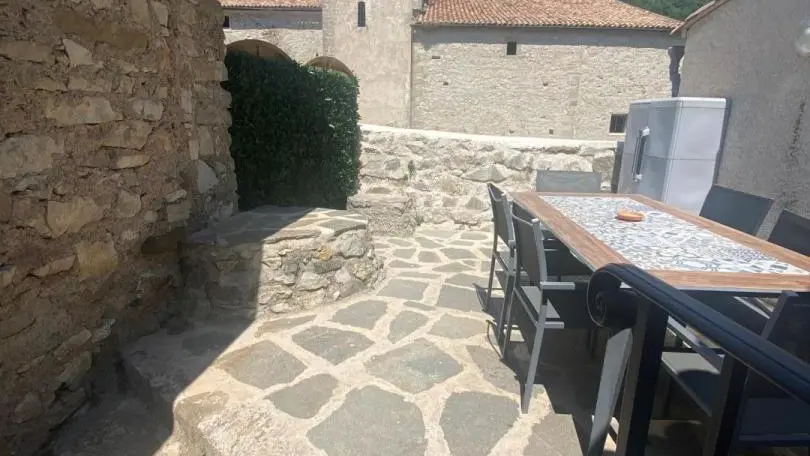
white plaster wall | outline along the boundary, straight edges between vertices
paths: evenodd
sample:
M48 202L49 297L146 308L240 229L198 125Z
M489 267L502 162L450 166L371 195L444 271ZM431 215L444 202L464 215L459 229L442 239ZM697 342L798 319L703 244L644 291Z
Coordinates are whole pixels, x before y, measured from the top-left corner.
M321 10L248 10L226 9L225 14L230 18L230 28L225 29L225 44L241 40L256 39L268 42L278 47L297 62L304 64L313 58L323 54L323 40Z
M721 153L718 177L718 184L776 199L775 206L761 233L769 232L777 212L784 207L810 217L810 82L810 58L801 58L794 49L794 41L799 33L801 22L810 18L810 2L806 0L778 0L779 7L760 0L731 0L688 31L681 92L685 96L729 97L731 106L724 147Z
M412 0L366 1L366 27L357 27L357 0L330 0L323 4L324 32L324 55L335 57L347 65L357 77L359 85L359 113L364 122L395 126L407 126L410 79L411 28Z
M411 125L415 128L435 129L484 134L597 139L614 139L620 137L609 134L610 113L626 113L630 102L638 99L670 96L668 47L682 43L681 39L662 32L556 29L544 28L414 27ZM517 55L506 56L507 41L517 41Z

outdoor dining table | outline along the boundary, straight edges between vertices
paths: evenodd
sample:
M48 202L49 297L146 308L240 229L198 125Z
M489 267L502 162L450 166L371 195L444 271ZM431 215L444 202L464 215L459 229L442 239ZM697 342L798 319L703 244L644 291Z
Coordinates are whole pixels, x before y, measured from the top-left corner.
M633 264L682 291L714 292L751 296L775 296L783 291L810 292L810 258L766 241L641 195L627 194L581 194L518 192L512 195L513 200L530 210L553 235L570 249L572 254L594 271L608 263ZM644 219L638 223L618 220L616 216L621 209L644 213Z
M512 195L513 200L532 212L552 235L568 247L573 255L594 271L610 263L632 264L676 288L689 293L720 293L741 296L776 296L783 291L810 292L810 258L731 228L641 195L619 194L576 194L521 192ZM604 440L622 387L624 392L619 428L617 454L640 454L646 448L650 419L652 414L662 347L644 336L651 319L632 328L632 333L641 344L632 344L631 331L620 331L607 343L588 454L602 454ZM701 354L712 349L711 342L690 335L688 323L667 318L666 326L689 343L690 347ZM718 438L726 414L718 413L719 421L712 423L706 445L731 441ZM642 213L643 220L636 222L621 221L615 217L622 209ZM732 366L727 370L723 365L714 367L732 376L745 371ZM730 399L726 390L723 408L738 401Z

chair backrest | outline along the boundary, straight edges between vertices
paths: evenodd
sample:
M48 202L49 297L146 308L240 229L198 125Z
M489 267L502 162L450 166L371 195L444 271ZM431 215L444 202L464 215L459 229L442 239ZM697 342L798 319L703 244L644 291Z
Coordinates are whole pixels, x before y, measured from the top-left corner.
M514 228L515 244L517 252L518 263L518 267L517 271L524 271L532 283L537 283L547 281L547 273L541 226L538 219L533 214L520 204L516 202L512 204L512 220Z
M538 170L536 177L536 191L543 192L559 192L582 193L599 193L601 189L602 176L599 172L565 171Z
M773 200L727 188L717 185L712 185L700 212L700 216L749 234L755 235L770 210Z
M810 219L804 218L785 209L780 215L768 239L770 242L810 257Z
M810 313L810 294L805 293L800 295L792 292L783 292L771 316L762 332L763 337L789 353L806 362L810 362ZM786 397L785 393L769 382L752 373L747 386L747 392L750 397Z
M491 183L487 184L493 215L493 221L495 233L503 242L507 244L514 239L512 223L509 219L511 211L510 208L511 203L503 190Z

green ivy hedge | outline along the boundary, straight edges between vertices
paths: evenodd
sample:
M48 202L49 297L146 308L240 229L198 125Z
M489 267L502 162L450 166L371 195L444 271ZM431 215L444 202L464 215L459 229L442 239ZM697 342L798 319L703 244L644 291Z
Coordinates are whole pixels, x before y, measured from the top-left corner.
M345 208L347 197L355 193L358 185L359 147L360 135L357 102L358 87L355 80L339 72L302 66L296 63L277 60L266 60L244 53L229 53L225 60L230 77L223 85L232 95L231 153L235 161L240 209L245 210L264 204L293 205Z

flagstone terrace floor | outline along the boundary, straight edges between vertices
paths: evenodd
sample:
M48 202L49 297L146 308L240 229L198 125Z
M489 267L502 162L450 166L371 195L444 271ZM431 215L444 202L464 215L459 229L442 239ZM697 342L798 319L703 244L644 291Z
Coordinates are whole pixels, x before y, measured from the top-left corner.
M191 455L203 450L212 455L457 455L578 455L587 436L600 365L585 354L583 333L550 332L542 357L551 364L540 368L529 414L519 413L520 380L527 356L524 345L516 344L507 364L501 361L493 339L492 318L481 310L487 275L491 234L479 231L419 230L411 239L375 236L375 250L386 263L386 278L376 290L331 305L296 314L253 321L248 326L226 321L197 324L179 335L162 331L139 340L125 351L124 361L131 379L155 396L155 404L173 404L175 435L180 430L197 450L173 438L152 444L152 451L136 449L149 443L149 435L129 443L119 442L123 424L108 416L92 438L57 441L53 454ZM129 397L117 412L136 417L151 411L130 406ZM503 299L496 299L493 311L497 311ZM687 454L682 442L678 454ZM609 441L606 454L614 447Z

